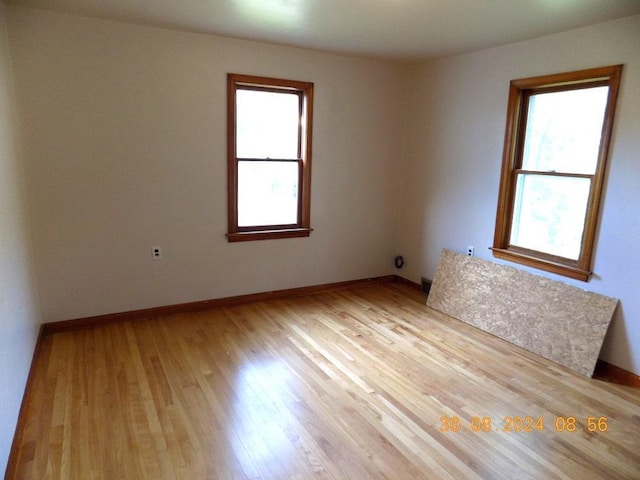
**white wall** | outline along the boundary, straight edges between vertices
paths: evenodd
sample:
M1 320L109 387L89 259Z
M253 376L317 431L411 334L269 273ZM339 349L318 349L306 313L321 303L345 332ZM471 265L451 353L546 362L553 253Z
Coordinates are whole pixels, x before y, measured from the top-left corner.
M34 292L28 250L28 237L24 211L23 180L19 163L12 77L7 35L4 4L0 2L0 472L4 472L38 332L39 322L36 312L37 303Z
M595 258L593 280L585 283L536 271L541 274L593 291L618 298L621 302L606 339L600 358L640 375L640 249L640 74L640 15L538 39L431 62L416 67L411 76L409 89L415 99L411 104L404 181L402 188L399 250L407 256L407 278L417 282L422 275L432 279L442 247L462 252L467 245L474 245L477 257L493 260L489 249L493 240L509 81L513 79L621 63L625 63L613 135L602 217Z
M406 69L402 65L100 20L10 6L8 10L11 45L14 57L18 106L24 128L24 156L35 242L35 259L45 322L250 293L377 276L394 273L399 185L397 139L400 135L404 93L398 86ZM237 243L226 242L226 72L263 75L315 82L311 223L314 230L310 238ZM163 259L155 262L150 256L153 244L163 247Z

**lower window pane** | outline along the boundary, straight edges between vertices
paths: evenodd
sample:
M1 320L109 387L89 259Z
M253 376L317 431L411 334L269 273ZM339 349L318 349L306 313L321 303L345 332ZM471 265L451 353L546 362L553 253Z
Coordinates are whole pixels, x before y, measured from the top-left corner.
M257 226L297 224L298 216L298 194L299 164L295 162L265 161L238 161L238 226L242 227Z
M590 179L584 178L558 177L530 174L520 174L517 183L510 244L574 260L579 259L590 185Z

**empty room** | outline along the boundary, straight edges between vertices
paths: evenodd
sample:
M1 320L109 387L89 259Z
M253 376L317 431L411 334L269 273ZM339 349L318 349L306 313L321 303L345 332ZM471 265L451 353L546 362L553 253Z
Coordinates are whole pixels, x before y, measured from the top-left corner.
M640 3L636 0L435 1L431 0L0 0L0 469L8 479L640 479L640 234Z

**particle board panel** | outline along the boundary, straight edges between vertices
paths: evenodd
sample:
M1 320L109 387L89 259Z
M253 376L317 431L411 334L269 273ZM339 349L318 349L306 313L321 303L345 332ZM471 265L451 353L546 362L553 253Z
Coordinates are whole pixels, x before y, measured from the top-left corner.
M430 307L510 342L586 376L592 376L607 329L618 303L617 299L586 291L567 284L511 267L464 255L444 249L441 255L427 303Z

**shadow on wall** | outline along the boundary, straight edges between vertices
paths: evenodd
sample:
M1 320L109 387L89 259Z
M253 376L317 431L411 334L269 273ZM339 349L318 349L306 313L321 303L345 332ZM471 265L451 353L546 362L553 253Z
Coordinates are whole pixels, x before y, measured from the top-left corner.
M629 340L629 333L626 327L623 302L620 299L605 337L601 351L615 352L615 359L607 360L610 363L617 365L632 365L633 362L631 346ZM621 339L625 339L624 343L621 342ZM617 340L614 347L614 339Z

